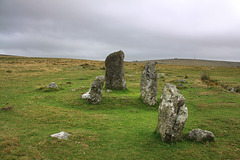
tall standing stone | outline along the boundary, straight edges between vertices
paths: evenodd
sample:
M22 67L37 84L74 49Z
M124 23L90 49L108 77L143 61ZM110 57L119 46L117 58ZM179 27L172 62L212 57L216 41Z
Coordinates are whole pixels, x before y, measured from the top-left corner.
M146 103L150 105L156 105L157 103L157 76L155 64L154 62L147 62L145 65L145 66L142 73L141 84L140 94L141 98L142 99L144 103Z
M182 132L184 128L184 126L188 116L188 112L187 108L185 104L185 99L180 93L176 86L168 83L163 87L163 92L161 96L159 108L159 113L158 120L157 133L160 133L162 140L166 142L174 142L182 140Z
M125 89L127 88L126 83L124 68L124 52L120 50L120 51L112 53L113 54L108 55L105 61L105 66L106 70L105 75L106 85L105 83L106 88L111 89Z
M91 87L89 91L82 96L83 99L87 99L87 102L93 104L97 104L101 103L102 98L102 94L104 82L105 80L104 76L97 76L93 82L91 83Z

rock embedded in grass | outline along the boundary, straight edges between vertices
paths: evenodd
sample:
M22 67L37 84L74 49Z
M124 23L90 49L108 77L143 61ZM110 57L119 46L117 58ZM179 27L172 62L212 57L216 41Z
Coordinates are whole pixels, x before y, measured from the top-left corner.
M112 53L113 54L108 55L105 61L105 66L106 68L105 75L106 85L105 83L106 88L111 89L120 89L122 90L127 89L125 76L124 65L124 52L120 50L120 51Z
M187 140L201 142L210 141L214 141L215 137L213 133L209 131L200 129L195 129L191 131L185 135L185 137Z
M142 73L141 82L140 96L144 103L151 105L156 105L157 103L157 76L155 64L154 62L147 62L145 65L145 66Z
M157 76L157 78L164 78L165 76L165 74L163 73L158 73Z
M158 120L157 131L161 136L162 140L166 142L174 142L181 141L182 139L182 134L188 115L188 110L185 104L185 98L180 93L176 86L168 83L164 86L160 101L159 110Z
M91 83L91 87L89 91L86 93L82 95L83 100L84 99L87 99L87 102L93 104L100 104L102 100L103 84L104 86L105 77L103 76L97 76L93 82ZM84 97L85 96L87 97Z
M184 85L180 83L177 85L180 87L184 87Z
M68 138L68 136L72 135L66 132L58 132L60 133L52 134L51 137L59 138L57 139L63 139L67 140Z
M82 99L86 99L90 98L90 93L89 95L90 91L90 88L89 91L85 93L82 95Z
M55 82L51 82L47 87L48 88L58 88L58 87Z

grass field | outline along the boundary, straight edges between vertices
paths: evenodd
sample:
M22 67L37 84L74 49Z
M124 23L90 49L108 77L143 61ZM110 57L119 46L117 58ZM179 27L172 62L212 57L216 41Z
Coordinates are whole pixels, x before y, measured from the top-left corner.
M213 131L215 138L215 142L200 143L185 141L170 144L162 142L159 136L154 133L157 125L158 115L158 106L151 107L143 103L140 99L140 82L141 74L144 64L131 62L125 63L125 69L128 89L123 91L115 90L111 93L104 91L102 104L98 105L90 105L80 98L82 94L88 91L90 84L97 75L105 75L104 62L100 61L76 60L77 59L32 58L5 56L0 56L0 107L15 107L11 110L0 110L0 160L17 159L44 159L48 160L55 159L205 159L240 159L240 95L226 90L218 86L208 86L200 80L201 71L207 71L213 79L233 87L240 85L240 68L234 67L214 67L214 71L209 66L197 66L157 64L157 72L167 74L164 78L158 79L158 96L160 100L161 91L165 83L174 81L186 77L187 83L180 91L186 99L189 115L184 130L184 134L196 128ZM72 134L68 140L59 140L49 136L60 131L64 131ZM53 81L61 88L59 90L47 92L39 89L46 86ZM73 84L65 84L69 81Z

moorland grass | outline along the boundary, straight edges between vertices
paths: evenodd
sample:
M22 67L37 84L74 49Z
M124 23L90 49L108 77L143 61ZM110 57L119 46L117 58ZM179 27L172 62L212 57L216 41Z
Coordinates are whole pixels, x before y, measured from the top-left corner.
M179 89L185 98L189 114L183 133L185 134L195 128L199 128L212 131L216 137L215 142L200 143L184 140L180 142L170 144L162 142L160 137L154 132L157 126L158 106L148 106L140 101L140 84L141 74L144 64L125 62L125 69L128 89L123 91L115 90L111 92L103 91L103 102L99 105L88 104L80 98L82 94L88 91L91 82L99 75L105 75L104 62L72 59L37 58L9 57L0 57L0 108L13 106L15 108L8 111L0 110L0 159L123 159L239 159L240 139L240 128L239 124L240 110L239 94L230 92L218 86L209 86L200 80L201 71L208 71L214 79L231 86L240 85L240 68L215 67L212 71L210 67L190 66L182 66L162 64L157 64L157 72L167 74L164 78L158 79L158 86L159 100L164 84L187 76L185 87ZM60 140L50 137L50 135L62 131L72 133L68 140ZM46 86L53 81L62 89L54 91L44 91Z

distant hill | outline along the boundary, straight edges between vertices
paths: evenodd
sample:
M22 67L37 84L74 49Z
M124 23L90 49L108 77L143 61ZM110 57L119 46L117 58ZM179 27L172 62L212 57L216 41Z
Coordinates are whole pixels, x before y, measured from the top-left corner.
M157 62L159 64L163 64L178 65L182 65L199 66L211 66L215 67L213 66L224 67L240 67L240 62L221 61L205 60L189 59L166 59L162 60L148 60L150 61ZM148 61L146 61L139 61L137 62L144 63Z
M1 54L0 55L2 57L6 57L4 56L9 57L25 57L23 56L13 55Z
M0 54L0 56L12 56L10 55Z
M182 65L197 66L202 66L223 67L240 67L240 62L222 61L207 60L191 59L163 59L161 60L155 60L137 61L133 61L136 63L145 63L149 61L157 62L159 64L178 65ZM19 58L33 58L31 57L27 57L14 55L10 55L0 54L0 57L4 58L12 58L10 57ZM44 57L37 57L40 58L46 58ZM70 58L66 58L67 59L72 59ZM66 59L64 58L62 58L62 59ZM36 56L35 58L37 58Z

